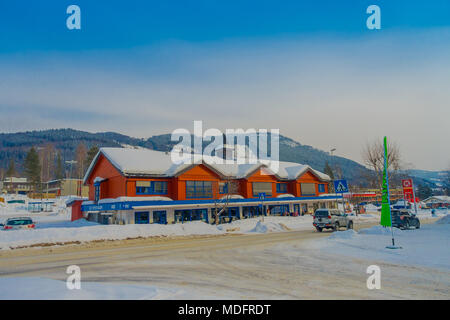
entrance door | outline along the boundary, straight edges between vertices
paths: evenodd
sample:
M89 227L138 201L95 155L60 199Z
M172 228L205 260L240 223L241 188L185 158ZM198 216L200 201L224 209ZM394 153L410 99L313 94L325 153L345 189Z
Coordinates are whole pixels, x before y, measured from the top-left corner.
M148 224L149 222L149 212L135 212L135 224Z
M167 224L167 216L166 211L154 211L153 214L153 223L162 224Z

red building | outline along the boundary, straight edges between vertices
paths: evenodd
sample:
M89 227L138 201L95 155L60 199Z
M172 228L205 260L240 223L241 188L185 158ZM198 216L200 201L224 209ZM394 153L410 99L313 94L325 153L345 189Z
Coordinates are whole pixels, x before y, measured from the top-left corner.
M333 203L334 197L320 196L328 194L328 176L305 165L288 162L279 162L277 172L271 171L270 167L262 163L248 164L211 164L211 161L202 161L174 164L169 153L140 149L114 148L102 148L92 162L84 178L84 183L89 186L89 201L84 203L82 207L85 217L92 213L96 220L112 223L134 223L160 221L159 216L165 211L163 222L185 221L188 214L188 220L211 220L211 211L227 204L226 215L237 219L256 214L278 213L299 213L312 210L317 207ZM135 212L145 207L146 214L141 214L145 219L136 219ZM191 211L204 210L198 216ZM153 216L152 212L160 212Z

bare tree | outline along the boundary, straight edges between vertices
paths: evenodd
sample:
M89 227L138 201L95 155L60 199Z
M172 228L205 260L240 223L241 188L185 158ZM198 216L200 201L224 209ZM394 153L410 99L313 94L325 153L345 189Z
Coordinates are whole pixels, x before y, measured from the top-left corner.
M40 147L38 150L41 167L41 179L45 182L51 180L54 176L55 159L56 151L54 145L50 143L47 143L44 147Z
M384 146L383 141L378 139L371 142L367 142L362 151L362 157L364 162L366 166L373 170L374 174L370 181L372 185L381 188L382 182L382 177L384 166ZM387 156L388 170L394 174L398 173L401 167L401 162L400 149L398 145L394 142L388 141L387 150Z
M219 199L215 199L214 203L215 207L214 210L214 214L215 224L218 225L220 221L220 217L223 213L227 213L228 211L230 200L232 197L232 195L239 194L239 189L238 183L234 181L230 178L227 178L222 182L219 183L224 183L225 189L223 192L217 192L217 194L224 195Z
M77 172L77 178L81 179L84 175L86 167L87 151L87 149L83 142L80 142L77 147L76 151L75 152L75 156L77 163L77 169L76 174Z

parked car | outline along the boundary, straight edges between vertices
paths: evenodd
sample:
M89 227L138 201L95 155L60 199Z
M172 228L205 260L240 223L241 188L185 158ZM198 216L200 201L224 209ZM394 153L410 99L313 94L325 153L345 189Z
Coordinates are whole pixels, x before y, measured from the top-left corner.
M408 210L404 210L392 209L391 211L392 219L392 223L393 227L396 227L400 229L409 229L413 226L416 230L420 228L420 221L415 214L410 213Z
M349 218L347 214L339 210L335 209L317 209L314 214L313 225L316 229L316 230L320 232L324 229L332 229L336 231L340 229L338 228L345 227L348 229L353 229L353 221Z
M35 228L35 224L30 217L16 217L14 218L9 218L3 226L3 230L28 229L33 229Z

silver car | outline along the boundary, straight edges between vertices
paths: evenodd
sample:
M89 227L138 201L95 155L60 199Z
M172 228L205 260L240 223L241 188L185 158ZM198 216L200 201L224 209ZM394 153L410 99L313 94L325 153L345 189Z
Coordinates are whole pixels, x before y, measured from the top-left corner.
M337 209L317 209L314 214L313 226L320 232L324 229L331 229L335 231L339 230L339 228L344 227L347 229L353 229L353 221L346 216L348 215Z
M35 228L35 224L30 217L14 217L16 218L11 218L7 219L7 220L3 226L3 230L7 230L26 229L33 229Z

